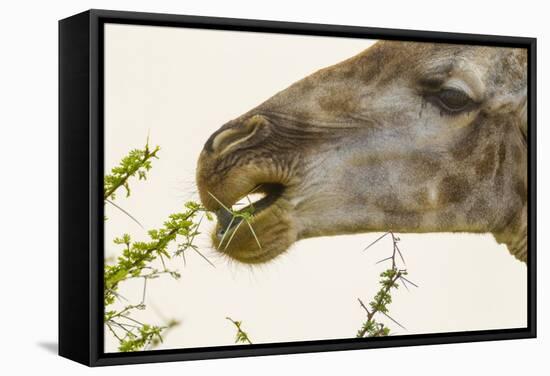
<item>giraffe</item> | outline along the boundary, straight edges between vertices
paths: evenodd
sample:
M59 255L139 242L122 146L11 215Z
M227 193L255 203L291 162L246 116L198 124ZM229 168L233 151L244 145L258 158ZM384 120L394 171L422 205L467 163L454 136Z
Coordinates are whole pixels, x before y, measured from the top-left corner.
M212 238L214 246L232 258L250 264L266 262L283 253L297 241L312 237L385 231L408 233L446 232L491 233L497 243L505 244L512 255L525 263L527 256L527 53L525 49L448 44L392 41L380 41L357 55L305 77L239 117L228 122L209 137L198 159L196 178L201 200L206 208L215 212L218 219ZM253 204L254 215L249 222L254 231L234 220L224 207L229 207L252 190L263 197ZM233 241L220 247L220 242L229 232Z

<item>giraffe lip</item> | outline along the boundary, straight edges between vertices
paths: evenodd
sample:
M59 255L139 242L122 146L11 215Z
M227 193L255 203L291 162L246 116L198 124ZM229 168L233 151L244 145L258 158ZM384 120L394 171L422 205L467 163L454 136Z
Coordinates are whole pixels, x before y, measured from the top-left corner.
M217 235L219 238L223 237L225 233L236 228L246 215L255 216L267 209L277 201L282 195L285 189L284 185L276 183L259 184L254 190L254 194L260 194L262 197L255 201L252 201L247 205L237 210L232 209L232 213L225 208L221 208L215 212L217 217L219 230L217 231Z

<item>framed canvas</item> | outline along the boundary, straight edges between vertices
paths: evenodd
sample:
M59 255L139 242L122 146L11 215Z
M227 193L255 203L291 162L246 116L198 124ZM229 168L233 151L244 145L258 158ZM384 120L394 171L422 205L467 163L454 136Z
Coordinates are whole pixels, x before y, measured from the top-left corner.
M536 139L536 39L528 38L95 10L91 10L59 21L59 354L89 366L528 338L536 337L535 151Z

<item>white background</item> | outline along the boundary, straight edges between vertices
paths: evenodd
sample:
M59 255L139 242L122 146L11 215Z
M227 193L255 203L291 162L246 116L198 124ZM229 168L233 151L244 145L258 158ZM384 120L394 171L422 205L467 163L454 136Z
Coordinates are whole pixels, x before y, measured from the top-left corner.
M544 166L550 162L548 154L541 146L550 141L545 127L545 89L548 84L548 75L544 68L549 35L543 2L493 2L466 1L450 3L410 1L369 3L362 1L354 3L341 0L336 2L260 1L155 1L80 1L20 2L4 6L1 26L2 122L3 138L2 203L2 270L0 274L2 339L0 343L0 369L3 374L20 374L33 371L62 374L148 374L152 372L229 375L299 373L315 374L354 373L412 373L457 375L467 373L515 374L541 371L547 368L548 338L550 328L544 319L548 311L548 274L545 274L547 238L538 238L539 290L539 339L529 340L312 354L121 367L90 370L55 355L57 330L57 20L89 8L102 8L204 15L416 29L532 36L539 37L538 107L539 165ZM539 170L538 228L541 235L548 226L547 207L548 177Z

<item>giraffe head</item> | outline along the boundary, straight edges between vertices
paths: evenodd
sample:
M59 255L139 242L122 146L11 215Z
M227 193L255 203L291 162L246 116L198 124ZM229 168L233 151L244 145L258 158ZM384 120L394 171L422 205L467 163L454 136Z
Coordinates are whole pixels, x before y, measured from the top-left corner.
M201 199L206 207L218 214L218 225L212 236L214 245L231 257L247 263L265 262L284 252L296 241L310 237L392 230L399 232L457 232L492 233L498 242L506 244L511 253L521 260L526 260L527 194L527 52L522 49L443 44L383 41L341 63L322 69L299 81L238 118L228 122L213 134L206 143L198 161L197 180ZM232 218L226 209L252 190L262 193L263 198L254 204L254 216L245 224ZM219 247L220 240L225 237L227 243Z

